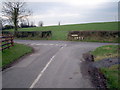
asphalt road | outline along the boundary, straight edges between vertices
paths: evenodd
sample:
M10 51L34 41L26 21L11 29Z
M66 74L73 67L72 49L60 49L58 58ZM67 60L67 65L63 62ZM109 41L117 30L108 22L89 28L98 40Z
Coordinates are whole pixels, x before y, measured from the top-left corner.
M84 42L80 42L62 41L41 41L33 40L35 41L29 40L16 40L15 42L29 45L34 48L35 52L27 56L20 59L18 63L7 69L2 72L2 84L3 88L91 88L95 86L91 83L89 75L87 75L81 72L82 67L80 69L81 63L85 60L82 58L82 54L92 50L100 46L104 45L108 45L111 43L98 43Z

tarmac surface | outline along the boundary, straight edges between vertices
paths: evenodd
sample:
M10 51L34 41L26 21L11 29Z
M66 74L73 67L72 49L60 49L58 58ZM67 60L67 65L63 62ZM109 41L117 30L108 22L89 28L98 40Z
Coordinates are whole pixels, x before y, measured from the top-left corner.
M33 47L34 51L32 54L25 56L19 59L19 62L15 64L11 67L6 69L2 72L2 87L5 88L94 88L94 86L90 80L90 76L84 73L80 70L85 67L83 65L81 69L81 64L85 60L82 58L82 54L90 51L100 46L114 44L112 43L107 43L83 42L63 41L57 41L37 40L15 40L16 43L20 43L28 45L32 47Z

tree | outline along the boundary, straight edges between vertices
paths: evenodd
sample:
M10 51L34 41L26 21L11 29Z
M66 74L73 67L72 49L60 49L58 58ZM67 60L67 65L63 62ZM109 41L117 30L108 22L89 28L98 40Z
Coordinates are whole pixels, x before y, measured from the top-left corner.
M60 26L60 22L58 22L59 27Z
M0 18L0 29L2 30L6 22L6 20L1 17Z
M2 30L3 26L1 18L0 21L0 30ZM1 35L1 31L0 33Z
M25 8L26 4L25 2L21 2L17 1L15 2L3 2L2 12L3 16L8 18L8 19L14 26L14 34L16 37L18 28L18 23L23 19L29 16L30 14L31 16L31 12Z
M3 20L0 16L0 30L2 30L3 26ZM1 33L1 32L0 31L0 33Z
M38 24L39 27L43 27L43 22L41 20Z
M31 27L35 26L34 25L34 22L32 20L30 26Z

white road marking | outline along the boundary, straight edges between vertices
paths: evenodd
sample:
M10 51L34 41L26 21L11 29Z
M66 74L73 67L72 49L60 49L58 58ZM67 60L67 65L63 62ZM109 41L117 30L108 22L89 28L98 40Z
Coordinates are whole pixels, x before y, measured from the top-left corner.
M56 44L56 46L59 46L59 44Z
M34 54L30 55L30 56L34 56L32 55Z
M42 45L40 44L34 44L37 45Z
M32 45L36 45L36 43L31 43L33 44L29 44Z
M39 43L30 43L32 44L28 43L23 43L25 44L34 45L41 45L48 46L46 45L50 46L48 45L53 46L65 46L66 48L67 44L51 44ZM18 42L14 41L17 43L23 44L22 42Z
M54 59L57 53L53 56L52 57L50 60L43 69L39 74L30 87L31 88L33 88L40 79L43 74L50 64ZM59 51L64 48L62 47L59 49Z
M38 75L37 77L29 88L34 88L34 87L36 84L40 79L43 74L50 64L54 59L57 53L53 56L52 57L50 60L43 69ZM58 52L62 49L64 48L62 47L61 47Z
M68 44L64 44L65 48L67 45Z
M63 49L63 47L60 48Z
M53 45L58 46L65 46L66 47L68 45L64 44L42 44L38 43L40 44L36 43L33 43L29 45L46 45L55 46Z
M34 44L37 45L49 45L47 44Z
M33 88L38 81L41 77L44 72L53 60L55 56L54 55L46 65L44 68L37 77L34 81L30 87L31 88Z
M80 63L82 62L81 60Z
M53 44L47 44L50 45L55 45Z

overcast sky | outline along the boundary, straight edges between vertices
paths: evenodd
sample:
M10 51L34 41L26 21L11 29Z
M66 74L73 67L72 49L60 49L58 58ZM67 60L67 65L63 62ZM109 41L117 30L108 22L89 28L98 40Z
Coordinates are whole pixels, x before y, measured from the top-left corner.
M44 25L58 25L59 20L60 21L62 25L67 24L74 24L85 23L98 22L102 22L117 21L118 19L118 1L120 0L23 0L27 2L27 7L33 12L32 16L29 17L29 20L34 22L37 25L39 21L43 21Z

